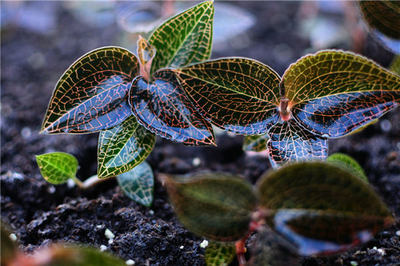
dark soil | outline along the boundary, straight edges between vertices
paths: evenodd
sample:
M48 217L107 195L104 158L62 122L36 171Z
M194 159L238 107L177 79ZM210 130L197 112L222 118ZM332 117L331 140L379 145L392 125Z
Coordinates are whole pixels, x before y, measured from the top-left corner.
M68 135L46 136L38 134L48 101L59 76L75 59L91 49L107 45L118 45L122 32L115 23L101 27L92 26L82 22L59 2L27 2L28 5L44 5L52 9L55 16L55 24L45 33L36 33L31 30L11 24L4 26L1 31L1 108L1 219L10 224L18 237L21 249L30 253L39 247L60 241L82 243L95 246L106 245L110 251L124 259L132 259L139 265L203 265L204 250L199 245L202 239L193 235L181 226L174 215L163 188L156 182L154 205L150 208L142 207L125 196L114 181L109 181L87 191L65 185L54 186L45 182L42 178L35 162L34 155L54 151L62 151L74 154L82 165L77 175L83 179L96 173L97 134L72 136ZM252 12L259 20L248 34L239 37L248 41L247 47L237 47L234 42L228 43L226 50L214 53L213 57L234 55L251 57L266 63L282 74L288 65L306 52L310 45L309 40L298 32L296 19L299 2L244 2L238 4ZM397 109L360 133L330 142L330 152L344 152L356 158L364 168L372 185L398 218L400 213L400 113ZM156 147L148 159L156 175L160 172L185 174L201 170L223 171L240 174L253 182L270 166L265 157L250 157L241 151L242 137L232 137L224 134L217 137L218 148L208 147L190 147L158 139ZM303 265L349 265L353 261L361 265L397 265L400 261L399 221L394 226L378 234L373 240L359 248L339 256L321 259L307 258L302 260ZM369 37L363 53L387 67L393 55L385 50ZM109 244L104 232L107 227L116 235L113 243ZM192 162L195 157L200 158L201 164L195 168Z

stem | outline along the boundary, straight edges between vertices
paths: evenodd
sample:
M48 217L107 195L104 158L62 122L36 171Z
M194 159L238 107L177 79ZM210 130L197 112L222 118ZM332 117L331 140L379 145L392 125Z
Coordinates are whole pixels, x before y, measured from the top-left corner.
M97 175L94 175L90 177L83 182L76 177L72 178L80 189L87 189L92 187L99 183L109 180L110 178L114 178L115 176L113 177L100 179Z

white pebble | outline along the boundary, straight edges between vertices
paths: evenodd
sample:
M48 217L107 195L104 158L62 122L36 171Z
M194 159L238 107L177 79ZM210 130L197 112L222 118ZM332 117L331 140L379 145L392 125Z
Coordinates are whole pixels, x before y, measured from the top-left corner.
M135 265L135 261L130 259L126 261L126 265Z
M154 215L154 211L153 210L149 210L149 214L152 215Z
M56 190L57 189L53 186L50 186L48 187L48 191L50 194L54 194Z
M207 240L203 240L200 244L201 249L202 248L206 248L208 245L208 241Z
M350 264L353 266L358 266L358 263L355 261L350 261Z
M179 247L181 250L185 248L184 247L183 245Z
M192 164L194 167L198 167L201 163L201 159L197 157L195 157L194 159L193 157Z
M96 225L97 230L98 229L100 229L104 226L100 224L98 225Z
M21 131L21 135L24 139L28 139L31 135L31 133L32 133L30 128L28 127L24 127Z
M109 239L113 239L115 236L112 232L112 231L107 228L106 227L105 233L105 237Z
M398 236L400 236L400 230L398 230L398 232L397 230L395 234Z
M17 240L17 236L13 233L12 232L9 236L10 239L15 242Z
M101 245L100 247L100 251L102 251L102 252L108 249L107 248L105 245Z
M114 239L113 241L113 239L109 239L108 242L109 245L113 244Z
M69 179L68 178L67 183L68 188L72 188L77 184L73 181L75 180Z

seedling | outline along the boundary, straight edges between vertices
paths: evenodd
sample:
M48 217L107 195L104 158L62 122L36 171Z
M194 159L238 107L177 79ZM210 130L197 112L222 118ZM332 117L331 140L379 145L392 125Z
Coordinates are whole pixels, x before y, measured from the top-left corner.
M400 77L362 56L349 52L334 50L326 50L302 57L286 70L282 78L268 66L254 60L243 58L224 58L191 65L173 70L186 93L201 114L214 124L234 133L246 135L260 135L246 140L246 148L259 150L267 149L271 163L275 167L289 161L327 158L327 139L341 137L351 133L397 107L400 101Z
M198 174L190 176L176 176L164 175L160 176L166 187L172 204L181 223L192 232L215 241L229 242L236 241L236 250L240 264L244 266L245 241L253 231L265 231L267 226L277 234L275 238L290 251L296 254L306 256L318 256L338 253L368 241L378 232L384 228L393 224L394 220L389 210L366 181L354 174L349 165L343 167L331 162L315 162L290 163L277 170L267 172L260 179L255 189L240 177L231 174L211 173ZM219 247L216 253L223 250L224 258L228 258L232 249ZM265 237L261 234L257 239L259 245L268 245L260 242ZM264 256L256 253L252 257ZM262 261L265 265L272 261Z

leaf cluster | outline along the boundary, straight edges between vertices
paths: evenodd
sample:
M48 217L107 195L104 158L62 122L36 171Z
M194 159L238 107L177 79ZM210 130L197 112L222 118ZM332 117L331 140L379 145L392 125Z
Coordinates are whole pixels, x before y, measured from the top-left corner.
M204 173L188 176L180 176L164 175L163 180L175 211L181 223L191 231L214 241L226 242L244 240L254 229L264 231L267 226L282 239L287 249L304 256L334 254L348 249L371 239L377 232L394 223L394 219L386 206L360 174L358 165L353 159L340 154L334 156L327 162L304 162L287 164L279 169L270 171L262 175L254 188L239 176L217 173ZM215 244L215 251L209 261L222 257L221 253L229 257L229 248ZM262 241L262 235L258 241Z

